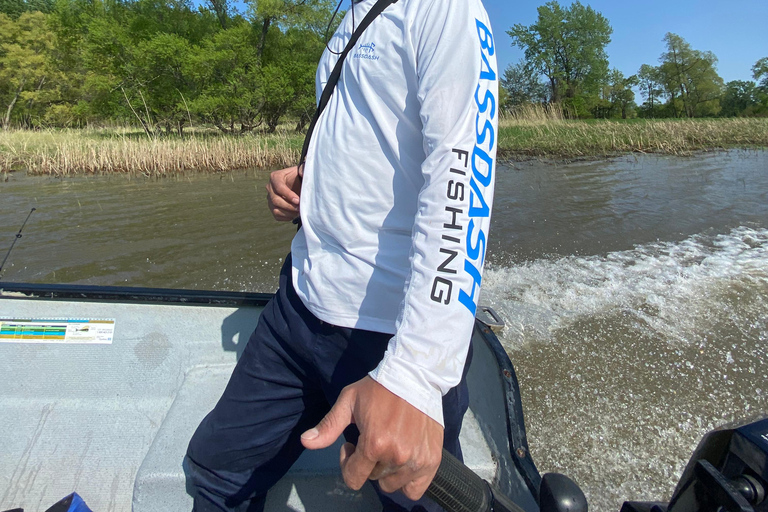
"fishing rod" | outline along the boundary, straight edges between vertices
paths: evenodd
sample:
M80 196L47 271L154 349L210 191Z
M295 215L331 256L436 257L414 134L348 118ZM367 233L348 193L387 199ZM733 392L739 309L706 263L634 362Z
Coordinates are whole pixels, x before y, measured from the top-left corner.
M13 241L3 261L0 265L0 276L2 275L2 271L16 243L18 239L22 238L22 232L26 224L34 211L36 211L36 208L32 207L27 217L20 228Z

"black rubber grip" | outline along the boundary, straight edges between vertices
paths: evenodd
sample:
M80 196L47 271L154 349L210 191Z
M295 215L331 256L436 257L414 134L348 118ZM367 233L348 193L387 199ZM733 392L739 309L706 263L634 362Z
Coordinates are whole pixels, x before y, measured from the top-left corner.
M489 484L472 471L447 451L443 450L442 460L435 477L426 492L427 496L448 512L491 512L493 503L493 495Z

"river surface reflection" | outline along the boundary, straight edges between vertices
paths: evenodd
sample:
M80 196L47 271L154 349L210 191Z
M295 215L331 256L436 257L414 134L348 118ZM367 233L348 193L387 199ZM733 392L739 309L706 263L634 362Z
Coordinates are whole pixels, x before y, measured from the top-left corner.
M667 498L702 433L723 423L768 412L768 151L731 151L684 158L647 155L621 157L607 161L558 164L531 162L500 166L483 296L508 322L501 338L518 370L533 457L542 471L562 471L580 483L590 499L591 511L618 510L623 499L656 500ZM32 206L37 208L9 260L3 278L11 281L271 291L295 227L273 222L264 205L267 172L253 171L216 176L194 176L156 181L110 177L59 179L15 176L0 185L0 259Z

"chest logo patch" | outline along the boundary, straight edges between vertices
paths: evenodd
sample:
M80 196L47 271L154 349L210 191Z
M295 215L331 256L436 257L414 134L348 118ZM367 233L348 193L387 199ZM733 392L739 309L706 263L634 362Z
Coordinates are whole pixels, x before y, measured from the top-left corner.
M376 45L372 42L367 43L361 43L356 50L352 58L358 59L362 59L374 61L378 61L380 57L376 53Z

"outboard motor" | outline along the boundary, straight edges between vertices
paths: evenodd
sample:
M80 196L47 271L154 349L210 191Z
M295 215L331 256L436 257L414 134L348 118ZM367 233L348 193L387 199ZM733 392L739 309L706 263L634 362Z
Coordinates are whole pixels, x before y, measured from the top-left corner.
M768 417L746 425L717 429L706 434L695 451L678 484L669 503L637 502L625 502L620 512L768 512L768 501L765 496L768 485Z
M745 425L719 428L706 434L693 454L669 502L624 502L620 512L768 512L768 417ZM449 512L522 512L521 508L499 492L496 487L483 480L444 451L443 462L427 494ZM540 512L588 512L587 503L579 487L564 475L548 474L542 478L539 500Z

